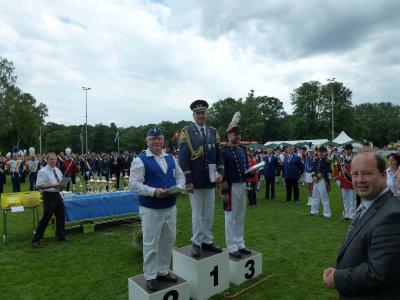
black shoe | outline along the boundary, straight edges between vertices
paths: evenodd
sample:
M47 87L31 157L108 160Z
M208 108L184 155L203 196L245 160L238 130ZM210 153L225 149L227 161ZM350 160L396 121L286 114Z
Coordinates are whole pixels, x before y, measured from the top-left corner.
M192 246L192 248L191 253L192 257L200 257L201 255L201 251L200 246L193 243Z
M236 252L231 252L228 254L234 258L237 258L238 259L242 257L241 253L238 251L234 251Z
M343 217L341 219L342 223L344 221L348 221L351 219Z
M316 217L318 215L316 214L310 213L311 216Z
M214 244L215 243L207 244L203 243L201 247L202 247L202 249L212 252L217 253L221 253L222 251L222 249Z
M157 279L150 279L152 280L147 280L146 285L148 290L152 292L157 291L158 289L158 284L156 280Z
M32 242L32 248L43 248L43 246L39 243L41 242Z
M169 272L168 273L167 275L159 275L157 276L157 280L163 281L176 283L178 280L177 276L176 276L173 274Z
M252 253L253 252L245 248L237 250L242 254L247 254L248 255Z
M57 237L57 239L56 237L57 241L61 241L66 242L71 241L71 239L67 237L59 237L61 238Z

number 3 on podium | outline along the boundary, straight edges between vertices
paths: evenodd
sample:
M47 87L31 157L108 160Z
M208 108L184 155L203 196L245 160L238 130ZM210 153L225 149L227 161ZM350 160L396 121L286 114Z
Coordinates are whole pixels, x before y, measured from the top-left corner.
M255 269L254 267L255 263L253 259L251 259L246 262L245 267L249 269L249 272L245 274L245 278L247 279L251 279L253 277L255 273Z

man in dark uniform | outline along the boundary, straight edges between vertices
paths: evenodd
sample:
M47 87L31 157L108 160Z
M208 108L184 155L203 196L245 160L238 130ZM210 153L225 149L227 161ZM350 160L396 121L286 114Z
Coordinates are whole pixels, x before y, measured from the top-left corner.
M124 151L124 153L122 157L122 163L124 172L124 176L129 176L130 174L130 169L132 161L132 157L133 156L129 155L128 151Z
M179 163L186 177L186 188L189 192L189 196L192 209L192 257L199 257L201 254L201 248L218 253L223 251L213 243L213 237L211 230L213 222L214 214L215 191L216 183L222 181L223 175L223 167L222 154L220 148L220 139L216 129L205 124L207 113L208 103L204 100L196 100L190 105L195 122L184 128L180 133L179 152Z
M240 146L241 134L241 130L238 125L240 113L235 113L234 117L227 130L228 142L223 149L223 157L225 174L223 179L227 181L228 186L222 190L221 194L224 201L225 219L225 225L226 241L229 254L235 258L241 258L242 254L251 254L251 251L245 248L244 239L244 221L246 208L247 196L246 179L249 173L245 173L249 166L245 147Z
M330 185L328 173L332 173L330 166L330 163L327 158L327 151L325 147L322 146L318 148L319 156L315 159L314 164L314 172L312 176L314 181L312 197L311 215L315 216L318 215L320 200L323 205L323 214L325 218L330 218L331 216L330 206L328 193L330 190Z
M117 190L120 186L120 175L122 167L122 160L120 156L115 152L112 152L111 155L109 162L110 175L115 175L116 179L117 179L116 184L116 185Z
M6 161L5 157L1 152L0 155L0 197L3 192L3 185L5 184L6 174Z

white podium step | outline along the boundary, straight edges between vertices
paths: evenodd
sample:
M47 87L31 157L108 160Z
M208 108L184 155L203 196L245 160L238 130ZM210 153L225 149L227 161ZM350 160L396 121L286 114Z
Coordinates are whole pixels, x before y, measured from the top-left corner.
M193 258L191 255L191 245L185 247L173 250L173 269L175 273L190 283L190 297L197 300L202 300L207 299L216 294L220 293L229 288L229 256L228 252L216 253L201 249L201 257L197 258Z
M230 282L234 284L239 285L246 281L259 276L262 272L262 254L258 252L251 250L252 252L250 255L242 254L242 258L237 259L229 256L229 272Z
M159 290L152 292L148 291L146 285L146 280L143 274L137 276L129 278L128 281L129 296L129 300L190 300L190 287L188 282L182 278L178 276L178 283L173 283L161 281L157 281L159 285Z

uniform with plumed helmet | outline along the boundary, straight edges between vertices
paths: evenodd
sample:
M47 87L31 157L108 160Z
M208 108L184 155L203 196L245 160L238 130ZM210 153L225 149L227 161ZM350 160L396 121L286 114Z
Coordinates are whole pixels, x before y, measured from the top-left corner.
M236 112L226 131L228 138L228 142L223 149L223 157L225 172L224 181L225 179L228 185L221 193L224 201L225 217L225 230L227 247L230 255L235 258L240 258L244 254L251 254L251 251L245 248L244 237L244 221L247 199L247 191L246 180L249 174L247 170L249 166L246 149L240 145L241 135L241 130L238 124L240 119L240 113Z

